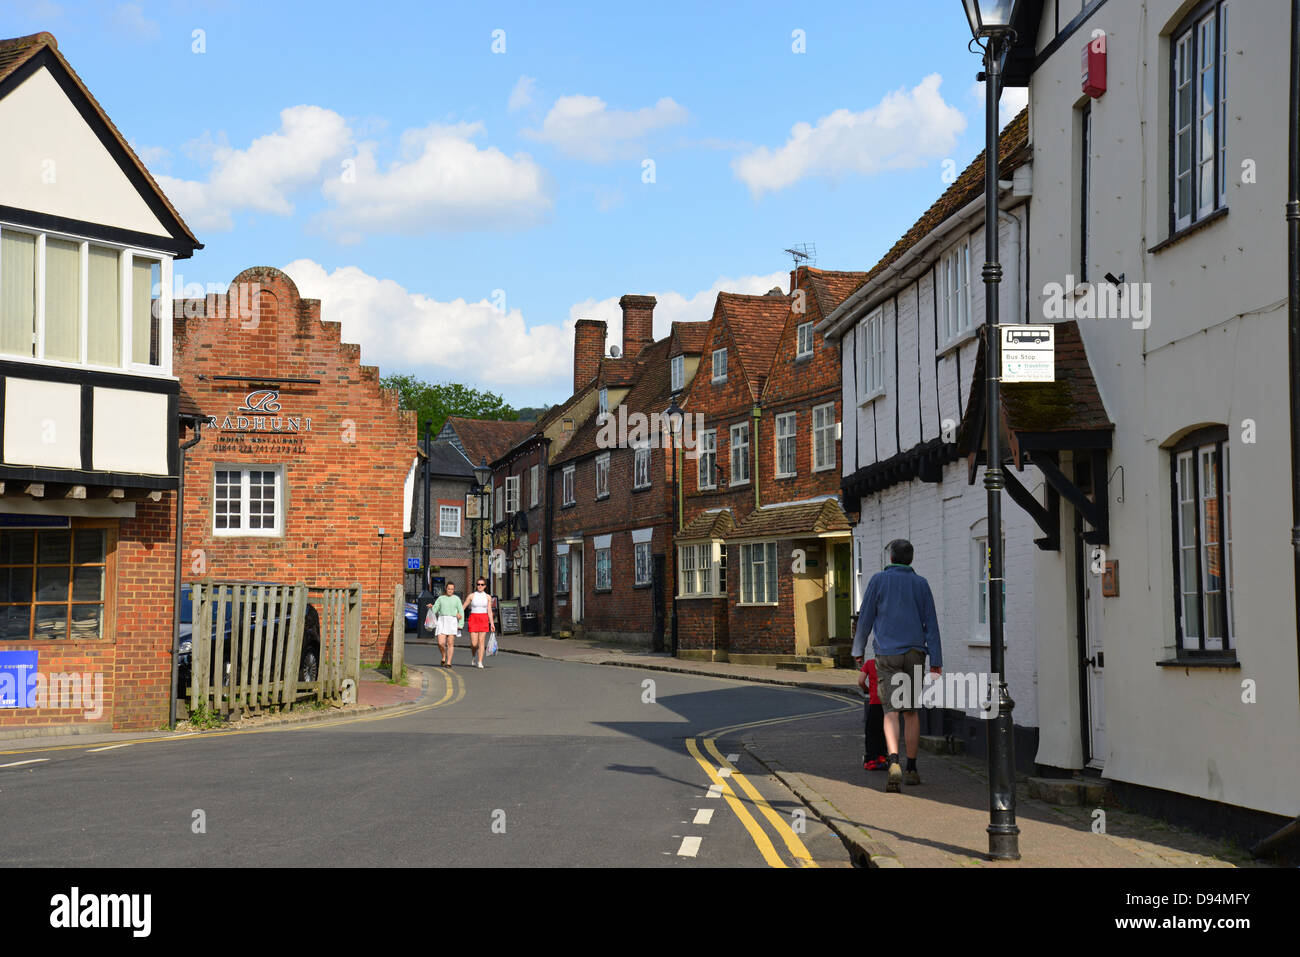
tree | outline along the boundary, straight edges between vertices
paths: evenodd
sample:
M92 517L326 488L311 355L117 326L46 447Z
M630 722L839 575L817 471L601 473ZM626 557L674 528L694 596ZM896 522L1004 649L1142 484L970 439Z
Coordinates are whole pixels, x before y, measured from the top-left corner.
M436 436L447 419L452 416L494 420L516 420L519 414L497 394L468 387L458 383L431 384L410 375L395 374L381 377L382 387L399 391L401 409L417 412L417 438L422 437L423 422L432 419L432 434Z

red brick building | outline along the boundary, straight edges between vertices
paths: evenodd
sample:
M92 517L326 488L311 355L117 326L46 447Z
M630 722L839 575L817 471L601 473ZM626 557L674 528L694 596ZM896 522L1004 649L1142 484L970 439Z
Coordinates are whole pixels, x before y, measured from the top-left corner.
M555 556L553 630L664 647L668 641L672 602L672 459L658 425L672 401L675 375L679 386L686 357L697 363L702 336L685 330L690 324L675 324L671 335L655 342L652 333L654 297L629 295L622 298L624 347L622 357L602 359L604 323L592 323L575 337L575 392L586 385L582 377L593 374L596 401L565 448L553 456L550 481L553 506L552 530ZM679 359L675 367L671 352L676 348Z
M187 453L183 567L186 580L212 578L362 587L361 659L375 662L391 656L394 588L404 580L404 488L416 453L414 413L399 410L397 392L380 388L378 368L361 365L360 346L342 342L338 323L321 320L319 300L302 299L290 277L271 267L254 267L237 275L228 295L181 303L175 323L175 366L184 387L207 416L201 442Z
M739 660L752 655L835 655L850 638L851 552L848 521L839 503L840 360L837 350L813 336L813 324L840 303L861 281L864 274L826 271L803 267L793 274L789 296L776 289L763 296L719 294L697 370L681 404L696 432L693 449L683 456L682 528L676 537L678 565L676 581L681 655Z

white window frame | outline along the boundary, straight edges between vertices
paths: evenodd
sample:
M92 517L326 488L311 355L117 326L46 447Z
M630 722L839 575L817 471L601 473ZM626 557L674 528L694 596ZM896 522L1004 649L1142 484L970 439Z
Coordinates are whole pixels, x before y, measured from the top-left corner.
M725 347L713 350L712 355L712 382L717 383L723 382L727 380L728 373L727 364L727 350Z
M608 404L608 388L602 387L599 391L599 401L598 422L603 422L608 415L609 411Z
M885 394L884 363L884 307L877 307L862 323L859 328L863 334L862 355L862 380L860 384L861 394L860 403L865 404Z
M563 468L562 475L562 504L566 506L574 505L576 502L576 465L567 465Z
M505 478L505 510L507 515L513 515L520 510L520 490L521 475L510 475Z
M651 542L634 542L634 586L644 586L652 583L652 565Z
M568 594L570 589L569 580L569 556L567 552L562 553L556 552L556 594Z
M610 453L606 452L595 456L595 496L598 501L609 497Z
M729 429L729 445L730 467L729 486L747 485L750 481L750 440L749 436L750 426L748 421L731 425Z
M813 321L808 321L797 325L797 336L796 359L807 357L813 355L814 349Z
M739 604L769 606L779 604L779 574L775 540L740 544L740 561L741 571Z
M718 542L682 544L678 545L678 598L710 598L723 597L721 573L721 556Z
M971 564L970 575L971 589L970 642L977 644L988 644L990 640L990 629L988 619L988 583L989 561L987 522L982 520L972 527L971 540ZM1004 588L1002 598L1004 623L1006 619L1006 597ZM1005 533L1002 544L1005 556Z
M963 239L944 253L940 260L938 268L942 348L962 338L973 330L973 310L970 275L971 271L971 259L970 238Z
M539 478L540 466L536 465L531 465L529 473L530 500L529 507L535 507L539 504L540 496L540 485Z
M594 557L595 571L595 591L612 591L612 547L596 548ZM602 584L602 556L604 556L603 566L604 580Z
M504 486L494 486L494 520L496 524L504 521L505 516L504 501Z
M1205 441L1193 447L1180 449L1172 457L1174 493L1178 508L1173 524L1175 552L1181 564L1185 549L1190 551L1197 570L1198 581L1188 582L1181 568L1178 572L1175 614L1179 615L1181 639L1178 649L1179 656L1192 657L1198 654L1235 655L1237 633L1235 624L1233 559L1232 554L1230 441ZM1223 483L1224 517L1219 523L1219 559L1221 570L1219 590L1210 589L1210 546L1207 542L1211 519L1207 503L1213 502L1217 513L1217 491L1212 498L1206 482L1208 465L1217 451L1221 456L1214 479ZM1216 638L1209 635L1207 625L1209 595L1216 592L1226 604L1227 634ZM1182 508L1189 505L1194 509L1196 540L1190 543L1183 541ZM1192 634L1186 613L1186 598L1196 601L1198 615ZM1186 488L1184 474L1192 479L1191 488ZM1191 472L1184 473L1183 464L1190 466Z
M212 530L214 537L279 537L284 534L285 518L284 465L263 465L244 463L218 463L213 468L213 491ZM250 472L272 472L274 476L274 524L272 528L249 529ZM240 495L239 528L217 528L217 475L221 472L234 472L240 475Z
M717 489L716 461L717 449L717 429L701 431L698 436L697 479L697 490L701 491Z
M35 237L34 268L35 313L34 355L0 354L0 360L25 362L72 369L88 368L158 377L172 377L172 309L173 260L170 254L156 250L89 239L73 234L50 230L40 230L0 220L0 233L13 232ZM74 361L44 357L45 341L46 269L45 254L47 238L79 244L79 262L78 360ZM116 251L118 255L118 327L120 351L116 365L105 365L90 362L88 357L89 303L89 251L92 246ZM132 362L132 263L136 257L159 262L160 268L159 363L155 365Z
M642 446L634 449L634 488L639 489L648 488L652 485L651 474L651 450L649 446Z
M674 393L680 392L684 387L684 355L673 356L670 363L671 373L671 391Z
M814 473L835 468L837 457L835 447L836 433L835 403L831 402L813 408L811 419L811 440L812 469ZM819 432L823 436L826 461L818 462L818 444ZM819 417L822 421L818 424Z
M461 530L461 510L460 506L451 506L439 504L439 537L460 537L462 533ZM446 518L447 520L447 513L454 513L455 525L455 531L447 531Z
M1209 7L1193 20L1185 20L1170 38L1170 82L1172 105L1170 120L1170 209L1174 232L1184 229L1226 205L1227 166L1226 159L1227 14L1229 3L1224 0ZM1187 140L1187 166L1180 165L1179 139L1185 133ZM1205 119L1211 120L1213 142L1206 146L1204 124ZM1179 195L1179 183L1187 179L1188 193L1185 207ZM1204 96L1206 75L1213 87L1209 98ZM1207 38L1213 43L1213 50L1208 56L1205 47ZM1183 103L1179 93L1186 88L1189 102ZM1210 180L1207 190L1205 179L1207 172Z
M774 473L776 478L789 478L797 475L797 413L793 411L780 414L775 417L774 438ZM788 456L789 470L783 470L783 460L782 449L785 442L789 443Z

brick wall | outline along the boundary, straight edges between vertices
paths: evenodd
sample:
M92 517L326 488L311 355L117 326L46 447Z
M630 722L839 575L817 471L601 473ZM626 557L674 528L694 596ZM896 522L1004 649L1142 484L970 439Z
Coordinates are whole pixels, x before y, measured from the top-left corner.
M380 388L378 368L360 365L360 346L342 342L339 323L320 320L320 301L301 299L293 282L278 270L258 266L236 276L228 303L209 296L202 316L175 320L175 368L183 387L218 426L203 429L203 440L187 454L184 579L257 579L333 586L362 584L361 654L364 661L377 661L391 655L392 594L404 575L403 487L415 453L415 413L399 411L397 393ZM280 535L227 537L214 534L214 474L218 464L283 467L284 526ZM259 283L258 308L252 317L239 317L233 303L239 283ZM239 408L255 389L278 389L278 409L240 413ZM312 379L319 382L266 384L253 380L213 381L219 375ZM263 427L280 418L281 430L239 435L240 415ZM378 528L388 533L381 545Z

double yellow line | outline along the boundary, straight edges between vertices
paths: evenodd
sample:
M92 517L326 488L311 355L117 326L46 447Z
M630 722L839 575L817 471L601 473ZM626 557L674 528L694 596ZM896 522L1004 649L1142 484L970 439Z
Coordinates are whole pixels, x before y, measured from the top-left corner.
M687 750L700 765L714 786L718 787L723 797L751 838L767 864L775 869L788 867L767 834L728 782L735 781L748 799L768 822L785 845L797 867L818 867L802 841L783 816L775 810L745 776L720 753L714 741L723 734L858 709L861 705L849 705L822 711L791 716L765 719L708 731L698 737L686 739ZM845 697L822 692L812 692L844 705ZM700 748L700 741L713 760L706 759Z

